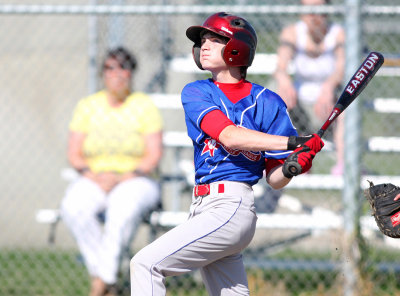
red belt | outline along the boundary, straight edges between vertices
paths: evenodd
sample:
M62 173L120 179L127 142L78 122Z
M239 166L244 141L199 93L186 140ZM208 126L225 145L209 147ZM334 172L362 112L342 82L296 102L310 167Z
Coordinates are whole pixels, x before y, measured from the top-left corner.
M210 184L201 184L203 185L198 185L194 187L194 196L196 197L201 196L205 196L210 194L211 193L210 191L211 189ZM218 190L217 188L218 193L224 193L224 184L217 184L218 186Z

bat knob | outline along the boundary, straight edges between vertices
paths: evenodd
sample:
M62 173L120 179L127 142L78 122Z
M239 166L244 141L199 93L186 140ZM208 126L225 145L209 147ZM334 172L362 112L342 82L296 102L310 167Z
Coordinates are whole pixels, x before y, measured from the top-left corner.
M296 176L300 174L301 173L301 169L302 169L300 165L296 162L293 163L289 165L289 170L292 175L293 173L293 176Z
M286 175L288 177L293 177L298 175L301 173L302 169L301 165L298 162L294 161L287 161L284 165L284 175Z
M298 173L298 168L296 166L293 166L289 167L289 170L292 174L297 175Z

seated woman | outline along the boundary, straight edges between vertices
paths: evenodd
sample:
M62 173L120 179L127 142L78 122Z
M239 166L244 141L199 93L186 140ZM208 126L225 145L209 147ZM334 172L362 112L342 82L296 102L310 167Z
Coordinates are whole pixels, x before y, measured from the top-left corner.
M98 92L81 100L76 107L70 126L68 157L71 166L80 173L80 177L68 187L61 206L62 218L74 235L91 278L91 287L90 296L111 295L106 291L116 282L121 252L130 242L142 219L143 214L158 205L160 201L159 185L151 177L158 165L162 154L162 120L159 112L149 97L145 94L131 91L132 75L136 67L136 61L133 55L123 48L108 51L102 67L102 72L105 88ZM101 224L98 219L98 212L105 212L105 225Z

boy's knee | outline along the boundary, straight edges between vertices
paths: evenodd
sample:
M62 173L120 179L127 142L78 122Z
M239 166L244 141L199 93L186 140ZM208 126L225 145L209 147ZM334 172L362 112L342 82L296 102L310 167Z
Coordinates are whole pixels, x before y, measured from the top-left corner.
M155 263L155 259L157 261L154 255L147 247L145 247L135 254L135 256L131 259L130 264L130 270L132 275L137 274L146 274L148 273L157 274L161 272L158 265Z

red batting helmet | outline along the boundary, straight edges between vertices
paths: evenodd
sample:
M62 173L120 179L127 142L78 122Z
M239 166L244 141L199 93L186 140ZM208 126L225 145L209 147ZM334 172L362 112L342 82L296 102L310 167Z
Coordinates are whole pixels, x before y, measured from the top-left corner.
M257 36L255 31L251 24L243 18L223 12L219 12L208 17L205 21L202 26L192 26L187 29L186 32L187 37L194 42L192 53L197 66L203 70L200 60L201 34L203 30L208 30L229 39L222 52L222 56L226 64L230 66L250 66L254 58L257 42Z

